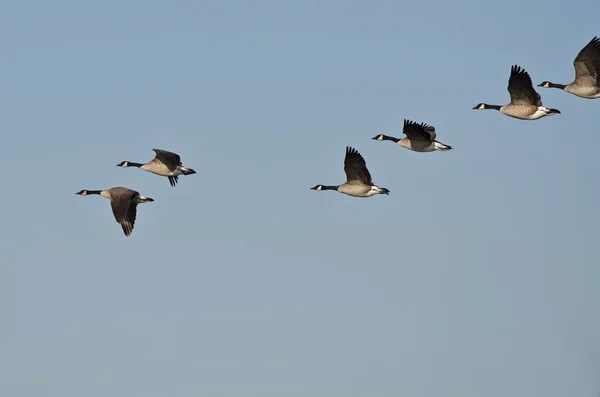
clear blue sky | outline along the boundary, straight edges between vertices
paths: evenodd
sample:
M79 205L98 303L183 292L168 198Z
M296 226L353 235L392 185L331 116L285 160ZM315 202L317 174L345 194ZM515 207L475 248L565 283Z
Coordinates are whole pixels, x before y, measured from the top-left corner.
M507 104L507 82L512 63L526 68L536 85L545 80L568 84L574 77L572 62L578 51L600 32L598 1L494 2L469 0L375 1L114 1L92 2L35 0L3 5L0 15L0 126L3 142L0 247L0 305L3 315L0 350L0 394L4 397L208 396L223 397L360 397L367 396L482 397L598 397L600 390L600 297L598 120L600 101L584 100L556 90L539 89L545 104L563 113L536 121L518 121L495 112L471 110L478 103ZM363 199L309 190L313 185L345 182L343 159L346 144L361 151L377 185L391 189L391 195ZM140 206L134 234L126 239L105 198L75 196L80 189L102 189L124 185L156 200ZM379 133L400 136L404 117L435 125L439 140L454 147L454 151L423 154L369 139ZM115 167L122 160L145 162L153 157L152 147L175 151L199 174L181 178L176 189L160 177L138 170Z

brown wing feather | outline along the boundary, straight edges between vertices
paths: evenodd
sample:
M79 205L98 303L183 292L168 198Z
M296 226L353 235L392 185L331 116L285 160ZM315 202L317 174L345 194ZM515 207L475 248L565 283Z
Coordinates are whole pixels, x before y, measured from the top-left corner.
M126 236L130 236L133 231L136 217L136 210L137 204L130 200L138 192L124 188L116 188L120 190L111 190L111 206L115 219L121 226Z
M593 86L600 86L600 80L599 76L600 72L600 38L594 37L578 54L573 63L576 73L575 82L582 84Z

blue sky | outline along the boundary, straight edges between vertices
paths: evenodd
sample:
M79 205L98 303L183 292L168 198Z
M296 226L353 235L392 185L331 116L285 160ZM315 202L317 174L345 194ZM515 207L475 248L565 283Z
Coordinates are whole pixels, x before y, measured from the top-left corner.
M87 2L38 0L4 5L0 14L1 71L0 119L3 141L4 188L0 198L0 307L4 320L0 332L0 395L9 397L181 396L316 397L391 396L498 397L502 396L597 397L600 393L600 255L598 251L598 198L597 123L600 101L584 100L556 90L538 89L546 106L562 110L562 114L531 122L512 119L493 111L472 111L477 103L505 104L510 100L506 87L512 63L526 68L536 85L545 80L568 84L574 77L572 62L578 51L600 32L598 1L546 2L418 1L262 1L194 2L122 1ZM309 189L314 185L344 182L343 159L346 144L363 153L375 183L391 190L391 195L361 199ZM156 200L139 207L135 232L127 239L112 215L108 199L74 195L80 189L103 189L124 185ZM421 154L369 139L379 133L400 136L404 117L436 126L439 140L454 147L451 152ZM145 162L153 157L152 147L175 151L198 174L181 178L176 189L160 177L138 170L115 167L122 160Z

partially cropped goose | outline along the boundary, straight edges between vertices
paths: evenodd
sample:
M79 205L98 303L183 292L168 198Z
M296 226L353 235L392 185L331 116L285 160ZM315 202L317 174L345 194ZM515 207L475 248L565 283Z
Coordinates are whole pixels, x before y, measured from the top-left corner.
M534 89L530 76L525 70L515 64L511 69L511 73L507 89L510 94L511 100L509 104L503 106L480 103L472 109L478 110L495 109L508 116L523 120L536 120L545 116L562 113L557 109L551 109L544 107L540 96Z
M367 168L365 160L357 150L351 147L346 147L346 152L344 164L344 170L348 180L344 184L335 186L329 185L317 185L310 189L319 191L326 190L335 190L341 193L356 197L370 197L377 194L384 194L389 195L389 189L379 187L373 184L371 176Z
M137 167L157 175L168 177L171 186L174 187L178 181L178 175L188 175L197 173L192 169L183 167L179 155L175 153L159 149L152 149L156 154L155 158L149 162L144 164L127 161L124 161L117 165L121 167Z
M573 63L576 75L575 80L571 83L566 85L553 83L546 80L537 86L539 87L548 88L558 88L572 94L583 98L592 99L600 98L600 38L594 37L579 53L576 57Z
M447 151L452 149L451 146L443 144L436 140L436 136L435 127L424 123L417 123L406 119L405 118L403 132L407 136L402 139L380 134L371 139L380 141L387 140L392 141L396 143L400 146L413 151L420 152Z
M133 231L136 218L137 208L137 204L155 201L151 198L147 197L141 195L136 191L123 187L116 187L106 190L82 190L76 193L77 194L83 196L91 195L95 194L110 199L110 201L113 213L116 220L121 226L126 236L130 236Z

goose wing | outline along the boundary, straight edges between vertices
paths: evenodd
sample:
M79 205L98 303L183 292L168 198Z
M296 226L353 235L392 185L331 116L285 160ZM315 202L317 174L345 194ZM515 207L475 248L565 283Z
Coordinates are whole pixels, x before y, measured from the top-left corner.
M138 192L124 188L118 188L119 190L115 192L111 191L111 205L114 216L116 220L121 226L126 236L130 236L133 231L136 218L137 204L132 199Z
M525 70L515 64L511 69L511 73L507 89L509 91L511 99L511 104L516 105L532 105L541 106L542 104L541 97L533 87L532 81L529 74Z
M152 149L156 154L155 160L157 160L164 164L172 171L176 169L177 167L182 165L180 157L178 154L169 151L158 149Z
M346 174L347 178L347 182L353 181L357 181L357 180L369 185L372 185L372 179L366 165L366 162L360 153L356 149L347 146L344 164L344 170Z
M588 86L600 86L600 80L599 76L600 72L600 38L594 37L578 54L573 63L576 72L575 83L582 84Z
M403 132L409 139L414 140L435 140L436 136L435 127L429 125L424 123L418 123L405 119L404 124Z

